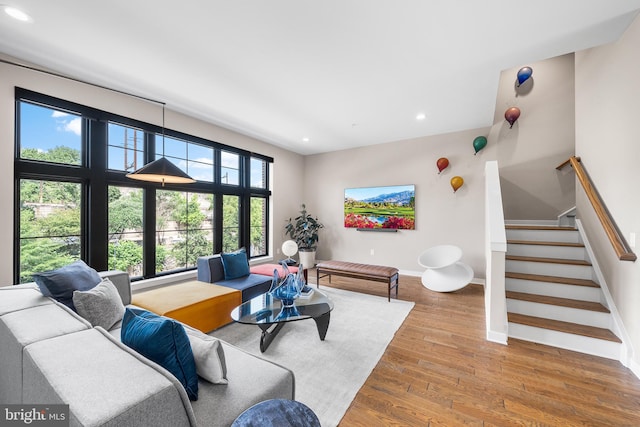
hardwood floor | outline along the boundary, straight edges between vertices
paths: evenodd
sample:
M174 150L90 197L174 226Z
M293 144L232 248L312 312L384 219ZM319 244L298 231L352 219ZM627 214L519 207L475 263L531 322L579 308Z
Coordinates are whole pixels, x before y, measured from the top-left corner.
M377 365L354 399L339 426L452 426L464 424L482 426L570 426L577 425L600 426L640 426L640 380L628 369L616 361L514 339L506 346L486 341L483 286L472 285L453 293L435 293L424 288L417 277L401 276L399 298L414 301L416 305L398 331ZM331 286L326 278L321 279L321 287L329 286L387 297L384 284L352 279L333 277ZM315 272L310 272L311 283L315 282Z

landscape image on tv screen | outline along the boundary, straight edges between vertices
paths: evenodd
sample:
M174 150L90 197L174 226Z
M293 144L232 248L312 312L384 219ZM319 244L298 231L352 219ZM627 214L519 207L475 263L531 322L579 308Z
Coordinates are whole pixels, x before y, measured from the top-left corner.
M345 189L344 204L344 225L348 228L375 229L415 229L415 185L401 185L399 186L369 187Z

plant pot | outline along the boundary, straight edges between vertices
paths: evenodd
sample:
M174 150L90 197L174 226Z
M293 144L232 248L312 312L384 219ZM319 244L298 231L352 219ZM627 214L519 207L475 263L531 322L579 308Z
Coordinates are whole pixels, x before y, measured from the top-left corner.
M316 263L315 259L316 255L316 251L312 251L300 251L298 252L299 256L299 263L303 265L303 268L314 268Z

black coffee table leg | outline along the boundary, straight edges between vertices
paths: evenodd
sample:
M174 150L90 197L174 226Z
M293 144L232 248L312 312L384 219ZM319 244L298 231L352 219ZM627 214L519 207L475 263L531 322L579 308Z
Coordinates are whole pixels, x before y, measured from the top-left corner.
M320 339L324 341L329 326L330 320L330 312L327 313L319 317L315 317L313 318L316 323Z
M286 323L282 322L283 323L277 323L274 328L270 332L269 329L274 324L259 324L258 326L262 329L262 333L260 343L260 348L261 352L265 352L268 347L273 340L277 335L284 325Z

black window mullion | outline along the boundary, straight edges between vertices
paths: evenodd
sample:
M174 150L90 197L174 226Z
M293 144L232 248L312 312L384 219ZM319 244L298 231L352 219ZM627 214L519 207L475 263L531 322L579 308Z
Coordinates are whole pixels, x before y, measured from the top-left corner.
M85 255L89 265L99 271L108 270L108 241L109 237L108 228L108 188L104 171L107 169L107 144L108 134L106 121L85 120L88 138L86 145L89 176L86 192L88 210L84 210L83 214L86 218L85 222L87 226L85 235L87 252Z

